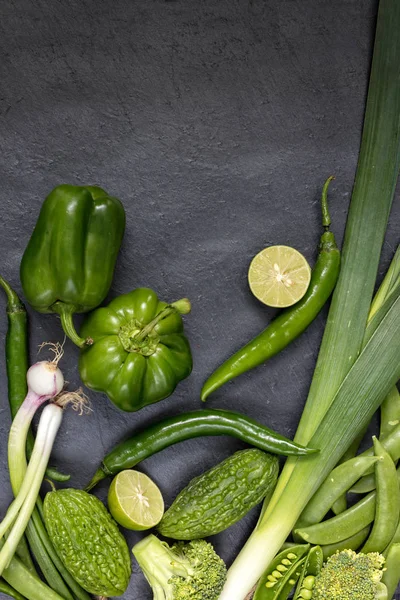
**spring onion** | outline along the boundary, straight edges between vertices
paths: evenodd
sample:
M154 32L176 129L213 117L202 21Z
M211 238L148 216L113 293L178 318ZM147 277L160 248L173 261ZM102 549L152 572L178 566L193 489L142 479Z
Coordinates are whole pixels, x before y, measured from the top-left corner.
M63 409L56 404L50 404L44 408L40 420L37 435L31 459L29 463L23 483L16 498L9 508L5 518L0 525L0 538L4 535L13 523L12 528L0 552L0 575L8 565L24 532L35 505L51 453L55 438L62 420Z

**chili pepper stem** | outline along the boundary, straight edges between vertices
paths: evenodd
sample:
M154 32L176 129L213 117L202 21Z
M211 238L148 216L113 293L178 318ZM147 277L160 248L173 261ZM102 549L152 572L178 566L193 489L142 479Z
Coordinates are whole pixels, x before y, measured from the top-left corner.
M70 305L65 304L62 302L56 302L52 307L53 310L59 314L61 321L62 327L65 333L70 340L76 345L81 348L92 345L94 341L90 338L83 338L79 336L77 332L73 323L73 315L76 311L75 307Z
M322 218L322 224L325 229L328 230L331 223L331 220L328 208L328 202L327 198L329 185L330 185L331 181L335 179L335 176L330 176L326 181L323 187L322 194L321 202Z
M180 314L189 314L191 307L189 299L184 298L173 303L164 308L155 318L146 325L137 333L134 336L135 341L142 341L152 332L155 327L159 322L175 312L177 312Z
M23 305L18 296L11 287L5 279L0 275L0 284L5 292L7 299L7 310L9 313L16 312L20 311L24 309Z

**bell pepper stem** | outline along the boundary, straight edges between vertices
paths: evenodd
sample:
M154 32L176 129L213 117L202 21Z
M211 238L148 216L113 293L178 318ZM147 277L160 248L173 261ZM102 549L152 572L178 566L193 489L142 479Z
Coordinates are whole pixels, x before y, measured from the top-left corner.
M75 307L72 305L68 305L62 302L56 302L51 308L60 316L62 327L65 333L71 340L75 344L79 347L82 348L88 345L92 345L94 341L90 338L85 339L79 336L74 326L73 321L73 315L75 311Z
M151 333L154 328L159 322L167 317L172 313L177 312L180 314L187 314L190 312L191 306L190 302L187 298L183 298L167 306L151 321L137 333L134 337L136 341L140 341L144 339Z

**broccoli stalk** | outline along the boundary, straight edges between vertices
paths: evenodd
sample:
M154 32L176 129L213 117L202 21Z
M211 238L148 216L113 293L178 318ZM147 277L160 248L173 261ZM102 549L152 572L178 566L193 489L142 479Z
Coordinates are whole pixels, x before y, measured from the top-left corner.
M332 555L326 562L321 572L316 578L312 596L312 600L387 600L388 596L387 588L381 581L384 568L385 559L380 553L357 553L351 550L345 550Z
M161 541L153 535L149 535L133 547L132 551L153 591L154 600L217 600L222 590L226 577L226 567L223 561L215 552L211 544L203 540L196 540L185 543L179 542L170 547L167 543Z

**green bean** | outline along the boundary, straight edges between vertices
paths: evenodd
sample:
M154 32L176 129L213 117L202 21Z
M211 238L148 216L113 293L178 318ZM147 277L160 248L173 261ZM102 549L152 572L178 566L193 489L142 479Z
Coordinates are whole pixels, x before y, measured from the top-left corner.
M400 488L395 465L391 457L384 449L378 439L374 437L374 448L376 456L380 459L375 465L376 481L376 510L374 523L369 537L362 550L364 553L373 552L383 552L392 539L399 522L400 510Z
M356 551L360 548L363 543L367 538L369 534L370 529L369 525L354 535L335 544L332 544L321 546L321 549L323 553L324 561L331 556L337 552L348 549Z
M389 547L386 557L385 569L383 573L382 582L386 585L388 592L387 600L391 600L393 598L400 580L400 543L392 543Z
M357 503L342 513L321 523L318 523L294 532L303 540L312 544L323 545L330 545L337 544L344 540L355 535L372 523L375 517L376 501L376 492L372 492Z
M293 598L293 600L311 600L312 596L312 591L315 583L315 579L319 574L321 570L323 562L323 553L319 545L311 548L306 558Z
M296 526L296 529L312 524L319 523L324 517L337 499L351 487L371 466L375 464L378 459L377 457L359 457L357 456L336 467L325 480L310 501L301 515Z

